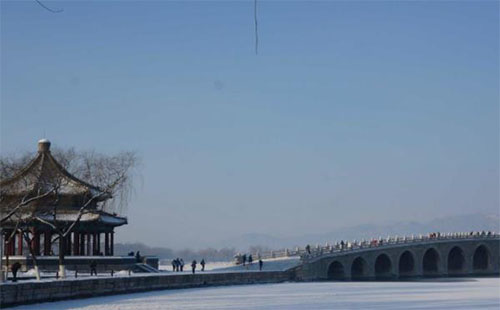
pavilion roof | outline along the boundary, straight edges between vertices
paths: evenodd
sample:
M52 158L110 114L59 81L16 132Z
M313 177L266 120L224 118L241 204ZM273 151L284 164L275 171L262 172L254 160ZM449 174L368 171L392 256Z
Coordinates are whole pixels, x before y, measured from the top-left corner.
M0 189L4 194L13 195L24 195L28 193L44 193L53 190L56 185L58 195L83 195L93 197L97 197L95 201L102 201L111 198L111 194L106 192L98 187L87 183L70 174L52 155L50 151L50 141L43 139L38 142L38 154L28 165L11 178L0 181Z
M51 223L55 222L62 223L72 223L78 220L79 226L86 225L102 226L115 227L124 225L128 223L127 218L123 217L100 210L95 210L92 209L84 211L81 215L75 210L62 210L54 215L47 213L42 213L35 215L40 219ZM11 220L4 223L5 227L11 227L15 226L17 220L22 220L31 219L31 214L25 214L20 214L15 220ZM78 219L79 215L81 219Z

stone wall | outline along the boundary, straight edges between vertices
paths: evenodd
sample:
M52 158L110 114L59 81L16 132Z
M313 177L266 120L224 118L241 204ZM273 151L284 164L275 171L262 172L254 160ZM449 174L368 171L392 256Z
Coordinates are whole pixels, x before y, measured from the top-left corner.
M264 271L260 272L238 272L216 273L178 274L155 274L140 276L104 278L71 279L54 281L6 283L0 285L0 308L17 305L89 297L104 295L121 294L166 289L174 289L209 286L266 283L278 283L293 280L293 272L271 271Z
M90 262L94 259L97 263L97 271L100 273L109 273L113 270L114 272L132 269L137 262L135 257L127 256L119 257L121 256L67 256L65 259L65 265L68 272L73 273L76 269L79 272L90 272ZM59 269L59 262L57 256L39 256L37 260L40 271L55 272ZM9 258L8 265L11 266L18 261L21 265L21 271L25 272L30 269L35 268L31 257L27 256L10 256ZM158 269L158 257L152 256L146 256L141 258L143 262L148 264L154 268ZM3 258L4 265L7 262L5 255Z

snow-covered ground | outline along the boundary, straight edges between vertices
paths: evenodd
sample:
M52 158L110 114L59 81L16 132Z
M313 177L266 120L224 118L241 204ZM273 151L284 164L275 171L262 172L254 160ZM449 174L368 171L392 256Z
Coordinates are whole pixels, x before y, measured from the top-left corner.
M231 286L159 291L56 302L17 307L13 309L40 310L65 310L69 309L92 310L157 310L164 309L181 310L208 309L219 310L272 310L276 309L289 310L372 309L433 309L437 310L452 309L487 309L496 310L500 309L500 278L480 278L478 279L442 279L413 282L335 282L293 283Z
M205 270L210 271L216 272L237 271L255 271L259 270L259 266L257 261L255 261L250 265L246 264L245 266L241 265L236 265L232 262L208 262L205 267ZM300 259L297 255L297 257L286 257L270 259L263 260L263 270L268 271L283 271L294 267L300 265ZM172 266L168 265L160 265L159 268L161 270L168 271L172 271ZM190 266L186 265L184 271L191 273ZM198 271L202 268L198 263L197 269Z
M286 257L270 259L263 260L263 270L270 271L282 271L298 266L300 263L300 257ZM214 270L221 271L236 271L255 270L259 270L259 266L258 261L254 261L251 265L246 264L245 266L241 265L234 265L223 267Z

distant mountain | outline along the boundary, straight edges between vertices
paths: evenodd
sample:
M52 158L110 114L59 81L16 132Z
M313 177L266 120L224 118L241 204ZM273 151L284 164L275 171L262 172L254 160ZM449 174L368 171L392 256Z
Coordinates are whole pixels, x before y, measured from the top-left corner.
M317 234L308 234L299 236L279 238L271 235L256 233L248 234L244 234L237 237L222 241L217 246L223 247L234 247L239 250L245 251L252 246L259 246L277 249L287 247L292 248L296 246L303 246L307 244L325 244L327 241L331 243L342 240L358 240L399 235L411 235L426 234L430 232L449 232L491 230L492 231L500 231L500 216L497 214L489 215L476 213L478 214L471 214L437 218L425 223L413 222L400 222L380 225L374 224L367 224L341 228L335 230L327 233Z

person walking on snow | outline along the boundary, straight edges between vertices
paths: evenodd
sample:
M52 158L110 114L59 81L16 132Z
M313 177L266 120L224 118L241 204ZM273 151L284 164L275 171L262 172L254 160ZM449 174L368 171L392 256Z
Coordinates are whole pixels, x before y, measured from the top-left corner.
M192 273L195 274L195 272L197 261L195 260L193 260L191 264L192 269Z
M20 268L21 268L21 264L19 262L15 262L11 267L12 275L13 273L13 278L12 282L17 282L17 273Z
M201 271L204 271L205 269L205 262L203 258L200 263L201 267Z
M97 276L97 272L96 268L97 266L97 262L96 260L92 260L90 263L90 273L91 277L93 275Z

